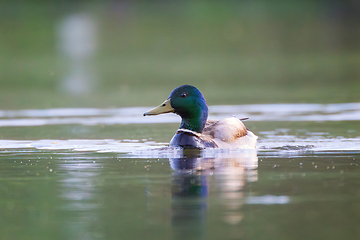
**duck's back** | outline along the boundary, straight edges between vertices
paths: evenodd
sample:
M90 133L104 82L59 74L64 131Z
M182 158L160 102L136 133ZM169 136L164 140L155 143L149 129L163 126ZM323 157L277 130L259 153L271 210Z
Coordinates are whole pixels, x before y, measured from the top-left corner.
M203 135L211 138L216 144L219 148L256 148L256 142L257 136L247 129L240 119L233 117L229 117L231 118L227 118L220 120L215 121L213 120L208 120L202 133Z

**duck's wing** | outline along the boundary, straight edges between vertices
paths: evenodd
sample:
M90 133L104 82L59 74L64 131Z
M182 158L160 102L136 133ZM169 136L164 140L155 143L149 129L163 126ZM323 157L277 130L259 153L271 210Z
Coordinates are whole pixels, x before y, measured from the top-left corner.
M242 137L246 136L248 133L248 131L245 125L239 119L234 117L229 117L231 118L227 118L220 120L208 120L202 133L204 135L210 137L214 139L218 139L224 142L230 143L234 143L235 142Z

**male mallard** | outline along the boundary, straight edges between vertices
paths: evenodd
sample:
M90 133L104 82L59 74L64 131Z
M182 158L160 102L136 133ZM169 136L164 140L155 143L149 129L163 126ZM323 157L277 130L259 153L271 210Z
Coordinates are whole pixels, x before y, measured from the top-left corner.
M167 100L157 107L146 112L143 116L151 115L155 115L172 112L179 115L182 119L181 124L175 135L173 137L170 142L170 146L188 148L256 148L256 142L257 136L247 129L240 119L233 117L231 117L220 120L207 120L208 114L208 109L205 98L202 94L196 87L189 85L183 85L173 90Z

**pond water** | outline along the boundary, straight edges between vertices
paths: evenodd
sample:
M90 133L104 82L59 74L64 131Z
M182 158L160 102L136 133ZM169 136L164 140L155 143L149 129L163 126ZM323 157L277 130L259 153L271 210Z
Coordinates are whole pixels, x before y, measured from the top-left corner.
M179 125L179 118L172 114L150 117L141 117L148 108L96 109L60 109L0 111L0 239L216 239L359 239L360 202L360 103L340 104L275 104L228 106L210 106L210 118L220 118L232 115L251 118L244 123L259 136L258 150L235 150L215 149L184 151L174 148L169 148L167 144Z

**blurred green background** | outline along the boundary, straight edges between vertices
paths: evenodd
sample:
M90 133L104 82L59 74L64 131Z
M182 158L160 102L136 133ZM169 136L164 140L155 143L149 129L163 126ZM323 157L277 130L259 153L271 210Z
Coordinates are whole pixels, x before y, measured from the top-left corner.
M281 103L285 102L298 103L316 102L321 103L358 102L360 86L360 6L358 1L291 1L189 1L37 1L13 0L0 2L0 109L77 107L103 107L150 106L157 105L165 99L173 88L183 84L194 84L204 93L209 105L222 104Z

